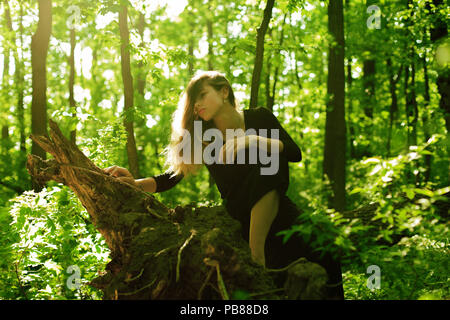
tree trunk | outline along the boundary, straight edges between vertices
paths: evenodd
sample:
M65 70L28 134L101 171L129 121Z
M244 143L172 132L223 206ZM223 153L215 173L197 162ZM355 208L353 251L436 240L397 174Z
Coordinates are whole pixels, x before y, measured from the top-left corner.
M11 104L10 101L10 92L11 90L9 82L10 82L9 70L10 54L10 43L13 43L9 37L4 37L3 41L4 41L3 65L2 84L1 88L2 90L1 95L3 96L5 105L9 109ZM9 140L9 124L7 119L3 119L3 122L1 130L2 147L2 151L7 155L10 145L7 140ZM4 6L5 23L7 28L12 31L11 17L10 14L9 5L7 1L5 1Z
M137 104L137 108L140 108L147 104L145 100L146 80L148 72L148 68L142 60L137 63L136 84ZM140 48L144 49L145 47L144 35L146 26L145 16L141 11L139 14L139 18L137 26L137 30L140 36L141 42L139 45ZM138 151L138 156L139 162L144 163L147 161L146 156L143 151Z
M416 71L415 56L414 49L412 49L412 56L413 62L412 60L411 77L411 105L412 109L411 112L412 116L411 125L411 145L417 146L417 132L418 110L418 105L416 97L416 80L415 82L416 76Z
M188 65L188 75L189 81L194 75L194 63L195 59L194 54L194 32L195 18L193 12L192 13L193 7L193 0L189 0L188 7L188 18L189 26L188 47L188 58L189 56Z
M50 137L32 135L31 139L55 157L46 161L34 155L29 155L27 167L31 175L42 183L51 180L67 185L72 189L88 212L94 225L103 236L111 252L111 262L107 265L105 274L93 280L90 284L103 290L105 299L223 299L232 298L237 290L248 292L255 299L323 299L326 279L323 268L302 258L287 268L276 270L265 269L252 262L248 244L241 236L239 223L230 217L222 206L209 208L188 206L171 209L162 204L153 196L135 187L106 174L92 163L75 145L70 143L62 134L56 123L50 120ZM272 278L275 274L288 276L284 288L276 289ZM306 270L312 271L308 277L301 276Z
M347 98L347 109L346 113L347 119L346 119L348 134L348 139L349 153L350 159L356 159L356 152L354 143L355 133L355 125L352 120L353 111L352 84L353 86L352 67L352 56L350 55L347 59L347 69L346 78L347 92L346 90ZM350 0L345 0L344 5L344 19L345 39L349 38L348 32L349 28L346 27L350 25L349 17L350 9Z
M406 148L406 152L409 152L410 138L410 134L409 130L410 126L409 121L409 107L410 99L409 94L410 96L409 87L410 70L410 66L407 62L407 64L405 67L404 86L405 108L406 123L407 143Z
M363 144L363 148L360 153L359 157L370 157L374 154L372 150L373 140L374 121L373 114L374 110L375 88L375 83L376 63L374 59L370 59L363 62L363 101L363 108L366 119L360 130L364 133L366 140L367 138L368 143Z
M32 134L41 135L47 133L47 106L46 89L47 85L46 74L46 60L51 32L52 20L52 4L51 0L39 0L39 20L35 34L32 36L31 47L32 77L32 99L31 110ZM46 153L39 145L34 142L32 144L32 154L36 155L43 159L46 159ZM32 181L34 191L39 191L42 187L36 181Z
M269 110L273 111L274 101L275 103L276 88L278 80L278 75L280 67L278 59L275 59L276 64L273 76L273 82L271 87L270 84L270 74L271 64L269 58L267 63L268 69L266 81L267 85L266 84L267 100L267 106L266 106ZM279 49L275 51L275 56L278 57L280 56L280 51L282 47L284 40L284 28L286 20L287 14L285 14L283 18L283 22L281 26L280 37L278 45L279 45Z
M422 115L422 119L424 135L424 142L427 143L431 136L431 130L428 116L429 112L428 108L430 104L430 94L429 81L427 64L426 59L426 53L425 51L422 61L423 65L424 81L424 106ZM429 182L431 170L432 154L426 154L424 157L425 166L424 178L425 182Z
M17 113L19 126L20 138L20 149L22 153L23 160L23 164L25 164L26 145L25 126L24 93L24 77L23 68L24 70L23 61L23 5L24 4L20 3L19 33L19 35L21 56L19 57L18 52L16 56L17 58L15 62L16 67L15 70L15 74L16 88L18 96L17 105Z
M365 97L364 102L364 111L365 115L369 118L372 123L373 120L373 101L375 94L375 75L376 71L375 68L376 64L374 59L372 59L363 61L363 86L364 92L363 96ZM370 126L372 126L371 122Z
M367 41L365 50L370 52L370 57L366 57L363 62L363 77L362 81L363 85L363 91L362 98L363 109L366 121L362 122L365 123L361 126L361 130L368 142L362 145L362 149L359 153L358 157L371 157L374 153L372 149L373 141L374 119L373 115L375 103L376 79L376 59L377 49L373 41ZM366 0L366 7L373 5L378 3L374 0ZM368 28L364 28L367 37L370 37L370 31Z
M10 51L11 44L15 45L15 43L8 35L3 37L3 51L4 49L3 56L2 84L4 89L6 92L8 88L9 78L9 69ZM13 31L9 5L8 0L4 0L4 9L5 27L11 32Z
M214 70L214 64L213 59L214 61L213 44L213 22L212 17L210 14L212 11L211 5L211 1L209 0L208 3L208 9L207 13L208 15L206 20L207 34L208 51L207 58L208 70ZM214 196L215 192L214 193L215 187L215 181L213 177L210 173L211 172L207 171L209 187L209 193L208 197L213 200Z
M355 132L354 125L351 119L351 115L353 114L353 107L352 98L351 96L347 99L348 105L347 111L348 119L347 119L349 134L349 144L348 142L349 148L350 156L351 160L356 158L356 152L355 148L354 143ZM347 93L350 93L351 91L352 86L353 82L352 73L351 59L350 57L347 61Z
M147 72L145 65L142 61L138 61L137 83L137 92L139 97L144 101ZM137 29L141 39L141 42L139 46L140 48L144 48L145 47L144 40L144 33L146 25L145 20L145 16L142 12L139 15L139 22L137 26Z
M121 41L121 61L122 75L124 90L124 124L127 134L127 142L126 146L127 148L128 162L130 171L135 178L140 178L137 151L134 133L134 114L133 110L134 98L133 80L131 72L129 44L128 13L127 6L122 4L119 14L119 25Z
M250 108L254 108L258 106L258 95L261 75L263 63L264 51L264 40L270 20L272 15L272 11L274 4L274 0L268 0L265 7L263 19L261 24L257 30L256 51L255 60L252 77L251 89L250 100Z
M389 85L391 98L391 102L389 110L389 122L387 142L387 153L386 157L390 158L391 154L391 148L392 132L395 120L396 120L398 109L397 84L400 78L401 73L402 69L401 65L398 73L394 76L392 61L389 57L386 62L389 76Z
M77 115L76 114L76 105L74 97L74 93L75 71L75 45L76 47L75 30L71 28L70 33L70 38L71 50L69 60L70 73L69 78L69 105L72 110L72 117L76 119ZM76 144L76 129L75 129L71 131L71 141Z
M343 15L343 5L342 0L330 0L328 8L328 29L333 38L334 45L330 45L328 61L328 77L327 86L329 99L327 105L326 118L323 172L329 178L333 192L333 194L329 200L329 206L337 210L341 211L345 209L345 179L346 157L346 135L345 112L345 74L344 65L345 49Z
M207 32L208 52L207 57L207 61L208 67L207 65L208 70L214 70L214 62L213 41L213 20L211 15L210 14L212 13L211 0L208 0L208 9L207 14L208 14L206 22Z

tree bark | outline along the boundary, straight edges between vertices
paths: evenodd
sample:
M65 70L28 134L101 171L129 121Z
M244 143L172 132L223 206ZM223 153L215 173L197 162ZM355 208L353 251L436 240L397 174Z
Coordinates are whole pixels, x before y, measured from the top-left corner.
M207 56L207 67L210 71L214 70L214 66L213 37L213 22L212 17L210 14L212 11L211 5L211 1L209 0L208 3L207 17L206 21L207 33L208 51ZM215 181L212 175L211 175L208 170L207 175L208 175L209 191L209 198L212 199L214 198L215 182Z
M391 150L392 132L395 121L397 116L398 110L397 84L400 78L401 73L402 69L401 65L398 73L394 76L392 61L389 57L386 62L389 75L389 85L391 98L391 102L389 110L389 122L387 142L387 157L391 157Z
M207 36L208 48L207 61L208 67L207 65L208 70L214 70L214 62L213 41L213 20L211 15L212 9L211 4L211 0L208 0L208 7L206 23L207 31Z
M129 47L130 43L129 41L128 16L128 10L126 5L122 5L119 14L119 24L121 43L121 59L122 77L124 89L124 124L127 134L127 143L126 145L128 158L128 162L130 171L135 178L140 178L137 150L134 133L134 111L133 113L134 97L133 80L131 71Z
M268 270L253 263L247 242L241 237L240 224L229 216L223 206L209 208L188 206L171 209L138 188L106 174L92 163L77 147L64 137L56 124L50 120L50 136L30 136L33 140L52 155L54 159L45 160L33 155L29 155L27 167L31 175L42 183L51 180L68 185L77 196L89 214L94 225L103 236L111 252L111 262L107 265L105 274L93 280L90 284L103 290L105 299L228 299L239 289L252 294L253 299L324 299L326 275L323 268L302 258L283 270ZM272 277L276 274L285 274L287 278L284 288L276 289ZM310 276L304 278L305 271L311 271Z
M19 56L18 52L15 56L16 62L15 60L16 67L15 74L16 88L18 96L17 99L17 113L19 126L20 138L20 149L22 153L23 161L25 161L26 147L25 124L24 95L24 91L23 54L23 5L24 4L20 3L19 33L20 47L21 56ZM25 162L22 163L25 164Z
M32 134L39 135L46 134L47 130L47 103L46 90L47 86L46 71L46 60L51 32L52 20L52 4L51 0L39 0L39 22L35 33L32 37L31 46L32 78L32 102L31 106L32 120ZM36 155L46 160L46 153L39 145L34 142L32 144L32 154ZM42 187L32 180L33 189L37 191Z
M193 7L193 0L189 0L188 5L188 18L189 26L188 47L188 54L189 58L188 63L188 75L189 81L194 75L194 63L195 59L194 54L194 45L195 47L194 38L194 32L195 18L193 12L192 13Z
M252 77L251 89L250 100L250 108L256 108L258 105L258 95L261 75L264 58L264 40L270 20L272 15L272 11L274 4L274 0L268 0L266 6L264 10L264 14L263 19L261 24L257 30L256 51L255 60Z
M4 50L3 57L4 55L3 64L2 85L1 87L2 91L1 93L4 98L5 103L8 109L10 106L10 92L11 90L9 82L10 78L9 73L10 51L10 43L12 43L10 37L4 37ZM3 122L1 130L1 139L6 143L2 143L2 152L4 148L5 155L8 151L10 144L6 141L10 139L9 138L9 124L7 119L3 119ZM10 14L9 5L7 1L5 1L4 6L5 23L7 28L11 33L12 29L11 18Z
M351 94L350 96L347 100L348 104L346 105L348 106L347 111L348 119L346 120L348 125L349 137L348 136L349 144L348 142L349 148L350 158L355 160L356 156L356 152L355 148L354 143L355 132L354 125L351 119L351 115L353 114L353 106ZM347 83L347 93L351 93L352 83L353 85L352 70L352 64L351 66L352 59L348 57L347 62L347 79L346 77Z
M76 119L77 115L76 114L76 105L74 97L74 93L75 71L75 48L76 44L75 31L76 30L72 29L70 31L70 40L71 48L69 60L69 66L70 70L69 79L69 105L72 110L73 108L72 117ZM75 129L71 131L71 141L76 144L76 129Z
M426 53L425 51L422 61L423 65L424 81L424 106L422 115L422 119L424 135L424 142L426 143L431 138L430 129L429 116L428 118L429 112L428 108L430 104L430 91L429 84L428 69L426 59ZM424 178L425 182L429 182L431 171L432 155L427 153L424 157L425 166Z
M325 142L323 168L324 175L327 175L330 181L333 193L329 200L329 206L337 210L341 211L345 209L345 179L346 157L346 135L345 112L345 74L344 65L345 49L343 15L343 5L342 0L330 0L328 8L328 27L330 35L332 35L334 44L330 45L328 61L328 74L327 89L329 99L327 103L325 135Z
M411 112L412 116L411 125L411 145L417 146L417 132L418 110L418 105L416 95L416 72L415 53L413 48L412 51L412 55L411 53L412 58L411 79L411 105L412 109Z
M141 61L138 62L137 83L137 92L139 97L144 101L146 83L147 71L145 64ZM142 12L139 15L139 22L137 26L137 29L141 39L141 42L139 46L140 48L144 48L145 46L144 37L144 33L146 25L145 20L145 16Z
M266 94L267 100L266 107L271 111L273 111L273 107L275 102L276 89L278 80L278 75L280 68L279 61L275 58L276 64L275 69L273 75L273 82L271 87L270 84L270 79L271 65L270 61L271 57L270 56L267 62L268 70L266 78ZM287 14L283 15L283 22L281 26L280 37L278 45L279 45L278 50L275 50L275 56L280 56L280 51L282 47L284 40L284 28L286 20Z
M376 87L376 61L377 49L373 41L367 41L365 50L370 52L370 57L365 57L363 64L363 80L362 78L363 88L362 101L364 114L366 119L360 129L362 134L365 135L365 139L369 142L361 145L362 149L359 153L357 157L371 157L374 153L372 149L373 141L374 120L373 116L374 112ZM366 0L365 4L367 8L372 5L377 4L376 0ZM370 37L370 31L368 28L364 28L366 37Z

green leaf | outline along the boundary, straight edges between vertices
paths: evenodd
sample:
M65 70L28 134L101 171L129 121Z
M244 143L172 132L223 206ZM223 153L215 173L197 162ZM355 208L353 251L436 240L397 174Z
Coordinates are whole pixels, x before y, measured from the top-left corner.
M414 198L415 194L414 190L410 189L406 189L406 193L407 197L411 200Z
M433 191L427 189L423 189L415 188L414 191L415 193L423 195L432 198L434 194Z
M450 186L448 187L444 187L446 188L439 189L434 192L435 195L439 196L447 193L450 192Z

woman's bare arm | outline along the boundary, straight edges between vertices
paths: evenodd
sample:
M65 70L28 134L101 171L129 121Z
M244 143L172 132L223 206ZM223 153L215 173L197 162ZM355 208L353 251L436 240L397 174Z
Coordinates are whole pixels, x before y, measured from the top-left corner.
M136 185L146 192L152 193L156 192L157 188L156 180L152 177L147 178L139 179L135 180Z

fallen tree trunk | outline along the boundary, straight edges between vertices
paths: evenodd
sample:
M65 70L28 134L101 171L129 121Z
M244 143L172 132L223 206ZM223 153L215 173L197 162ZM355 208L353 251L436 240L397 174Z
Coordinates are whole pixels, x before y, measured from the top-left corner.
M50 121L50 136L30 136L33 140L55 158L45 160L33 155L28 156L27 168L32 176L43 184L50 180L65 184L72 189L88 212L94 225L103 236L111 252L111 260L104 275L92 281L91 285L103 290L105 299L226 299L235 297L235 293L245 291L247 298L264 299L325 299L326 271L320 266L302 259L291 267L278 272L287 272L287 280L284 288L277 288L271 275L276 272L264 269L252 261L248 244L241 237L239 223L228 215L224 207L198 207L189 206L169 208L150 195L133 186L106 174L86 157L75 145L65 138L55 122Z

